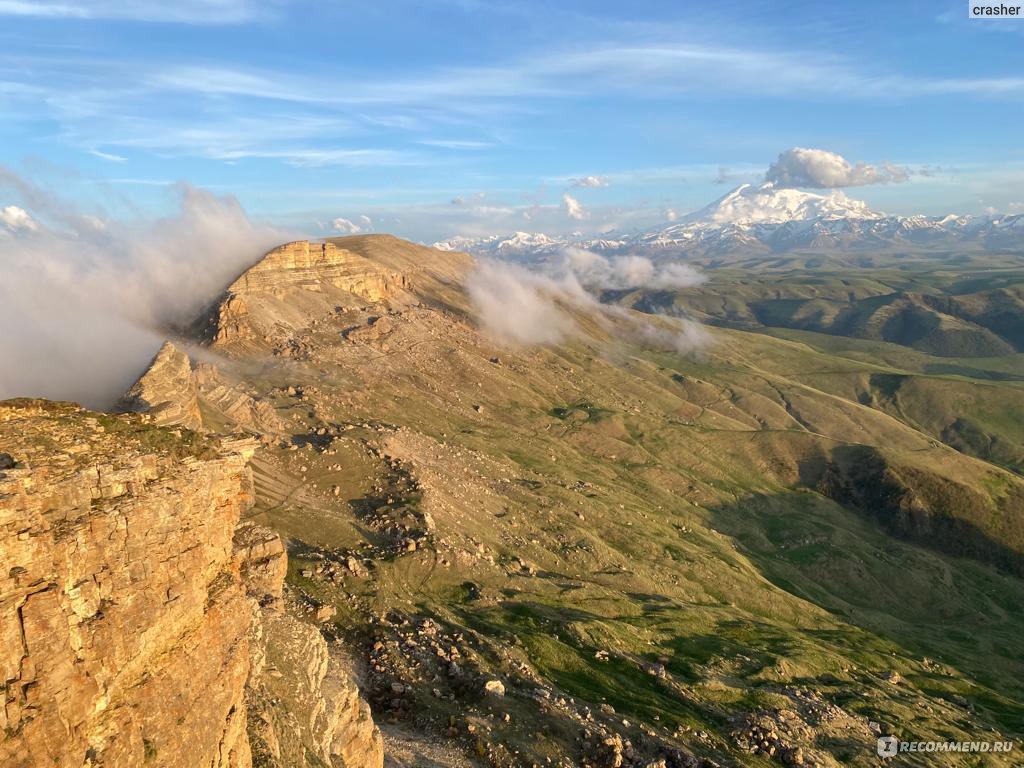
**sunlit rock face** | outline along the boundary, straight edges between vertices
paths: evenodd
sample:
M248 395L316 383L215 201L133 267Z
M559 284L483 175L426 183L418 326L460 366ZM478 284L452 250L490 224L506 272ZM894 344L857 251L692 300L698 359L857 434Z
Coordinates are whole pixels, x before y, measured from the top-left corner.
M239 340L268 339L276 324L293 325L322 305L329 310L337 300L357 298L368 303L377 303L396 295L407 286L406 278L400 273L388 269L356 253L329 242L317 243L298 241L275 248L228 287L215 312L212 333L215 343L223 344Z
M251 613L234 552L233 534L241 512L251 503L249 461L252 441L196 439L182 443L172 430L157 427L136 416L109 417L91 414L72 405L25 401L0 406L0 440L17 464L0 475L0 559L6 564L0 577L0 668L4 682L0 722L0 763L6 766L138 766L155 759L166 766L249 766L244 695L251 657L248 633Z

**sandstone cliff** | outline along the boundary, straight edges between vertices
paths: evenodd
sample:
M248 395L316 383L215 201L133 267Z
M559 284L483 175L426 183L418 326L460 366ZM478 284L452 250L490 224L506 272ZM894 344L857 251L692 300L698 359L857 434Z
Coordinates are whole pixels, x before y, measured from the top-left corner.
M283 427L273 408L264 400L254 396L242 383L232 380L213 364L203 363L194 366L187 353L177 347L170 341L166 341L148 367L117 404L118 411L147 413L155 423L163 425L178 425L199 431L233 432L239 430L259 434L278 434Z
M5 566L0 576L0 669L5 687L0 713L0 764L7 766L138 766L147 763L166 766L247 766L250 762L243 689L250 670L249 610L231 540L241 511L251 502L248 465L252 441L179 440L171 431L145 424L137 417L99 417L69 405L31 401L0 405L0 443L18 464L0 475L0 551Z
M369 305L403 306L422 301L457 311L465 310L465 296L459 284L473 262L471 256L455 252L443 252L383 234L328 239L320 244L302 240L276 247L229 285L221 298L195 330L204 340L218 346L237 347L244 351L263 351L268 346L277 353L285 351L287 343L297 331L315 325L340 309Z
M288 562L281 538L271 531L239 520L252 501L248 462L256 443L250 439L219 439L154 425L150 416L92 414L74 405L26 400L0 403L0 446L5 457L0 473L0 668L3 684L0 711L0 765L16 767L142 766L248 768L253 764L249 736L265 756L267 742L286 744L282 760L261 760L260 765L381 766L380 736L349 672L314 627L295 618L286 608L284 578ZM268 709L267 684L279 673L266 659L300 659L307 667L291 681L287 722Z
M290 611L262 611L260 624L254 626L255 644L264 651L257 675L251 681L249 696L250 741L252 747L254 764L263 768L291 768L326 765L348 768L379 768L383 763L383 743L380 731L374 724L368 703L361 696L347 660L327 644L317 628L296 618Z
M208 333L215 343L250 340L273 341L277 326L300 327L312 316L329 312L337 305L357 300L367 303L377 303L399 295L408 286L404 275L332 242L316 243L299 241L283 245L271 251L230 285L215 310Z
M202 423L198 400L198 391L189 357L171 342L166 340L144 374L126 393L119 404L121 410L136 412L148 412L157 424L179 424L190 429L201 429Z

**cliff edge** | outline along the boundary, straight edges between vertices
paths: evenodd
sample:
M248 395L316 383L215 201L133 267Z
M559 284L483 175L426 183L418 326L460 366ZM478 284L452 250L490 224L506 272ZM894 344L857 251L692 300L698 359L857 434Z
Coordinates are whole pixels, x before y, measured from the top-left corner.
M288 557L278 534L239 519L253 502L249 460L257 444L249 438L214 438L188 430L157 426L149 415L97 415L72 404L33 400L0 401L0 638L0 764L14 768L57 766L249 768L253 763L250 739L272 758L262 765L303 765L303 761L275 761L272 747L283 735L250 725L264 710L267 681L274 679L265 661L300 651L316 669L295 681L293 715L314 722L293 749L296 755L315 754L316 764L381 766L381 738L347 669L338 665L318 629L293 617L283 586Z

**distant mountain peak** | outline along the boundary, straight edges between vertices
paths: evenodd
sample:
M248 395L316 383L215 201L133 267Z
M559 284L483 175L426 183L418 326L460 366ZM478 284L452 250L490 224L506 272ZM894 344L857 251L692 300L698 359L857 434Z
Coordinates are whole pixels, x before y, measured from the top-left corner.
M512 235L477 238L457 237L433 246L445 250L462 250L481 255L530 259L547 257L568 245L608 253L642 253L649 251L661 256L715 255L722 256L801 249L861 250L894 247L946 248L956 246L988 248L1024 248L1024 214L980 216L896 216L880 212L838 190L816 193L769 183L742 184L710 204L675 221L633 234L581 235L552 235L518 232Z
M852 199L837 189L826 195L807 192L792 188L778 187L768 182L760 185L743 184L704 208L683 218L675 227L697 224L724 225L728 224L747 225L762 223L780 224L790 221L800 221L818 218L841 218L874 219L884 218L885 214L871 210L865 202Z

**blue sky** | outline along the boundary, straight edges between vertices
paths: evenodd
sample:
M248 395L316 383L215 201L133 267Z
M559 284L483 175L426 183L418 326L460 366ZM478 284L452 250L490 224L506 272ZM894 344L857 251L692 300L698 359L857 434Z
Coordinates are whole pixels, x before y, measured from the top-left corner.
M1024 210L1024 21L970 22L963 2L616 2L448 1L290 2L283 0L94 0L0 0L0 164L102 216L157 214L173 208L178 180L237 197L250 214L314 234L331 231L336 219L429 242L456 234L642 227L700 207L742 181L758 181L779 153L793 146L821 148L870 164L890 162L910 170L909 181L846 190L880 209L900 214ZM10 181L0 188L0 207L20 201ZM581 205L582 216L572 217L565 195Z

